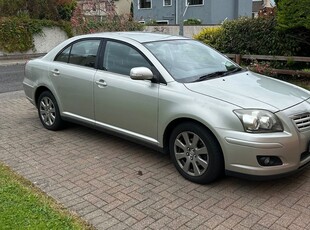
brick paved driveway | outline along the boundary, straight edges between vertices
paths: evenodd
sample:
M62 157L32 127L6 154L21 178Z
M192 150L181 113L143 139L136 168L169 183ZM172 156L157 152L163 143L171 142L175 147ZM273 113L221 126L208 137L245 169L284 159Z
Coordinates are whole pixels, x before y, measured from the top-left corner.
M310 169L308 168L301 173L284 179L266 182L254 182L233 178L225 178L215 184L203 186L191 183L185 180L179 175L170 161L169 157L127 141L77 125L70 125L67 129L57 132L48 131L41 126L35 109L24 97L22 92L0 94L0 160L34 183L48 194L91 223L99 229L260 229L310 229Z

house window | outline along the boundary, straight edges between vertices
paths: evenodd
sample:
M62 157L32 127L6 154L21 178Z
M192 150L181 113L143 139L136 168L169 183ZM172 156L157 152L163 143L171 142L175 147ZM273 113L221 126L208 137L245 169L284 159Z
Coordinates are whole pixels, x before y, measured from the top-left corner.
M185 0L187 1L187 5L203 5L204 1L202 0Z
M157 19L156 24L161 25L168 25L169 23L169 21L167 20L158 20Z
M163 0L163 5L166 6L171 6L172 4L172 0Z
M139 9L151 9L152 7L152 0L140 0L137 2L139 2L138 4L140 5L138 5Z

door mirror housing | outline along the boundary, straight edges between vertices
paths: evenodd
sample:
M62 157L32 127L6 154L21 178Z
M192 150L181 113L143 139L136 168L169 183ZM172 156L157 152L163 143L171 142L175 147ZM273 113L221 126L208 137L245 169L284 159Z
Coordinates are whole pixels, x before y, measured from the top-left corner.
M131 79L136 80L151 80L155 77L154 76L152 72L149 68L143 67L135 67L130 70L130 75Z

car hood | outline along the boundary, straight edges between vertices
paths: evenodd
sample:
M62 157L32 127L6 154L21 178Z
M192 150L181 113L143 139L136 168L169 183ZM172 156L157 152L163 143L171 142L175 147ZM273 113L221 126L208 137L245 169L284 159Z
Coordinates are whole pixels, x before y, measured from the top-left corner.
M270 110L274 112L288 108L310 98L310 92L294 85L258 74L248 71L246 72L240 73L218 78L206 80L205 81L190 83L185 83L185 86L191 91L218 99L235 105L244 108L253 108Z

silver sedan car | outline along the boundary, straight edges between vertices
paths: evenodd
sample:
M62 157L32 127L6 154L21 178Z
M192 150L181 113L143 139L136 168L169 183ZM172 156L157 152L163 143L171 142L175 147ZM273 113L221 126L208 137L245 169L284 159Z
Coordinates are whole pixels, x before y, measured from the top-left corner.
M44 127L50 130L62 129L64 121L71 121L114 133L142 144L148 145L169 153L175 166L182 176L195 183L210 183L224 174L246 176L256 178L273 178L286 175L305 167L310 161L310 92L296 86L274 79L254 73L242 68L215 50L197 41L182 37L159 34L136 32L117 32L86 35L74 37L57 46L42 58L29 61L26 66L23 85L26 96L37 108L39 117Z

